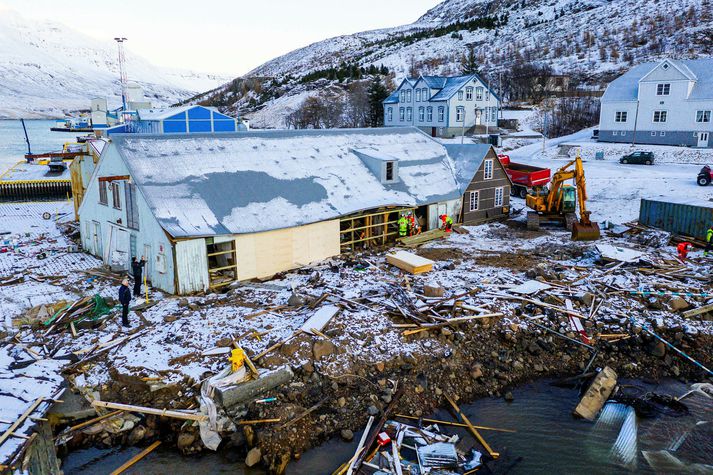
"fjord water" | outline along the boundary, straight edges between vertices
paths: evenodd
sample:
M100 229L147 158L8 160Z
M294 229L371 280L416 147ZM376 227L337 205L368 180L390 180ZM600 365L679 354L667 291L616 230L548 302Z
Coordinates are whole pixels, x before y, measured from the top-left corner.
M593 431L595 424L573 418L572 411L579 400L579 391L551 386L548 381L539 381L513 390L514 402L507 402L500 398L485 398L461 407L474 424L515 429L516 433L481 431L493 449L501 453L500 460L490 466L494 474L553 474L558 473L594 475L635 473L654 474L641 455L641 450L663 450L679 432L679 428L696 422L691 415L689 419L665 417L654 419L639 419L638 466L632 471L612 465L609 454L617 433ZM151 474L194 475L198 473L224 473L252 475L265 473L261 470L246 468L240 455L228 450L196 457L184 457L167 447L156 450L124 473L131 474ZM352 442L347 443L335 438L303 454L300 460L291 462L286 470L289 475L306 474L313 475L330 474L353 454L361 434L357 431ZM108 473L139 452L141 448L119 448L108 450L88 449L72 453L65 460L62 468L67 475L76 474ZM660 385L648 384L641 381L623 381L642 390L679 395L686 391L686 386L678 381L667 380ZM432 416L437 419L452 420L451 414L441 409ZM462 437L470 437L464 431L455 430Z
M27 151L27 146L25 142L25 137L20 120L0 120L0 174L4 173L8 168L20 161L24 160L24 155ZM49 128L54 126L55 120L25 120L33 154L60 150L65 142L75 141L78 134L59 132L51 132Z

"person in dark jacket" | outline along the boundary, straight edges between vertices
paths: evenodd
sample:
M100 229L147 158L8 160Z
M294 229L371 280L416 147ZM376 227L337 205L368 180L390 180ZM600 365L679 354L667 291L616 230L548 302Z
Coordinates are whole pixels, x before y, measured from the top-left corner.
M142 273L146 262L145 258L142 256L140 261L137 261L136 257L132 257L132 271L134 279L133 295L140 298L141 294Z
M128 278L124 278L119 289L119 301L122 306L122 325L128 328L129 324L128 316L129 310L129 304L131 301L131 292L129 288L129 282Z

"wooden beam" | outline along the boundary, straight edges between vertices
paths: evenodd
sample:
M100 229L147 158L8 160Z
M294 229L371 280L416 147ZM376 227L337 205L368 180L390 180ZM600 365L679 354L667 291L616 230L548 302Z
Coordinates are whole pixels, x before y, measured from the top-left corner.
M438 323L424 325L418 328L410 330L405 330L403 333L404 336L415 334L423 331L427 331L431 329L436 329L469 321L478 319L500 317L504 315L501 313L490 313L492 314L487 314L463 317L452 318L446 321Z
M457 427L463 427L467 428L470 427L466 424L454 422L444 421L435 419L423 418L414 416L410 416L401 414L395 414L394 417L415 420L432 423L452 426ZM503 429L486 426L479 426L473 425L474 428L482 430L487 430L500 432L515 433L515 430L507 429Z
M35 411L38 406L45 400L41 397L35 400L28 408L0 437L0 445L2 445L14 432L17 428L21 426L31 413Z
M111 473L111 475L118 475L122 473L142 459L155 449L161 444L161 441L156 441L125 463Z
M121 175L117 176L111 176L99 177L98 180L100 182L109 182L116 181L129 180L131 176L127 175Z
M176 411L163 409L159 409L109 402L96 400L91 402L94 407L102 407L110 409L117 409L129 412L136 412L179 419L197 421L204 421L208 419L207 415L192 413L187 413Z
M108 413L104 415L93 418L89 420L73 426L69 427L69 432L75 431L77 430L101 421L118 415L125 411L119 410L115 410L115 411Z
M444 396L450 404L454 410L463 421L467 425L470 432L478 441L488 452L493 459L497 459L499 457L499 453L493 451L492 449L465 415L460 409L453 399L452 399L447 395Z
M281 421L281 419L279 418L273 418L271 419L247 420L239 421L238 424L241 425L249 425L265 423L276 423Z

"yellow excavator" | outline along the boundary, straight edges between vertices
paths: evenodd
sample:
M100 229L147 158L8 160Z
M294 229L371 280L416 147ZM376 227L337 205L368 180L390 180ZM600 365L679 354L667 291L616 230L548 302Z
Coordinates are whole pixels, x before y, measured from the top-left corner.
M554 174L549 189L545 187L536 188L533 192L526 197L526 204L533 211L528 211L527 218L527 229L535 230L539 229L541 223L548 223L555 222L564 225L567 229L572 231L572 240L579 241L595 240L600 238L600 229L597 223L590 221L590 212L586 208L587 192L583 165L579 153L576 158L562 167ZM574 179L574 186L565 182ZM576 215L578 203L579 207L579 221Z

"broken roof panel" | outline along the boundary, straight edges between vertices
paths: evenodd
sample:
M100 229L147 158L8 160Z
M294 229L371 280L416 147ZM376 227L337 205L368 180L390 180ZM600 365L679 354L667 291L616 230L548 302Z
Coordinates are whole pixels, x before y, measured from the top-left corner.
M444 146L413 127L412 128L355 129L280 131L257 131L216 135L114 135L112 144L119 152L161 226L174 237L204 236L260 232L303 225L383 206L416 206L459 198L460 194L453 166ZM393 157L399 161L398 182L386 184L368 168L354 150L375 155Z

